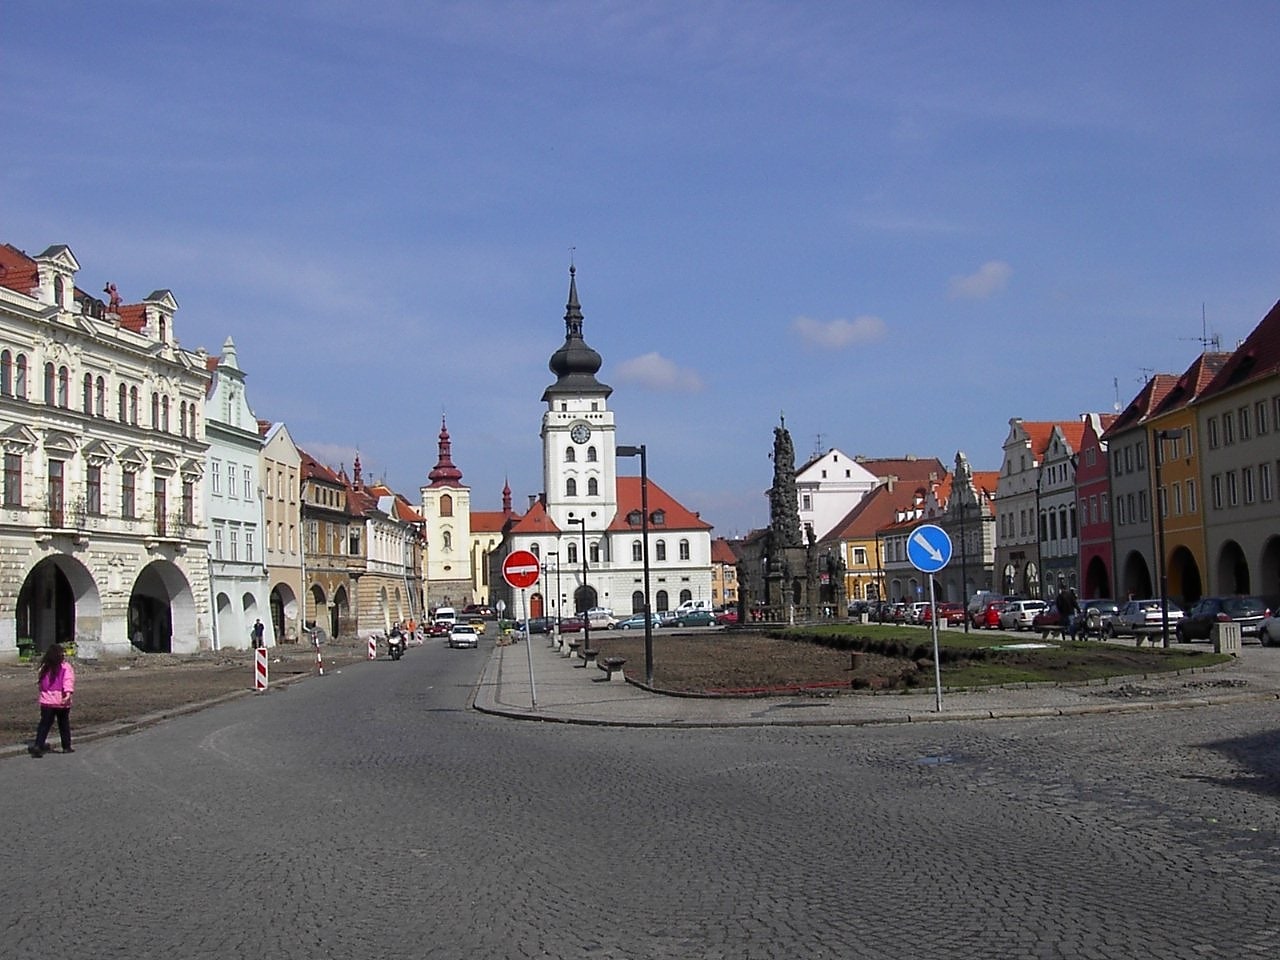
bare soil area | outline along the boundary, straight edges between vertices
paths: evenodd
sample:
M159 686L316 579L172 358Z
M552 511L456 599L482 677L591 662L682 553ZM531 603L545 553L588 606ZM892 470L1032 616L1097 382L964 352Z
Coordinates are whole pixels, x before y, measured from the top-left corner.
M76 730L168 711L254 688L254 663L252 651L234 650L187 655L143 654L121 659L75 660L76 690L72 715L73 738ZM0 665L0 745L23 743L32 739L39 716L37 701L37 664L9 663ZM314 647L290 644L269 650L269 675L272 683L287 676L316 671ZM326 671L365 657L367 649L337 642L322 647ZM52 739L56 744L56 727Z

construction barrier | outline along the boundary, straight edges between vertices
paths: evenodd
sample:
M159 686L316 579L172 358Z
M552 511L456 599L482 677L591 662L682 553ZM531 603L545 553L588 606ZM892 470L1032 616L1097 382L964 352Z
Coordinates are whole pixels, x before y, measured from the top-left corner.
M367 660L375 660L377 656L377 642L376 637L370 635L368 639Z
M256 648L254 652L255 667L254 676L254 687L255 691L265 691L268 687L268 661L266 648Z

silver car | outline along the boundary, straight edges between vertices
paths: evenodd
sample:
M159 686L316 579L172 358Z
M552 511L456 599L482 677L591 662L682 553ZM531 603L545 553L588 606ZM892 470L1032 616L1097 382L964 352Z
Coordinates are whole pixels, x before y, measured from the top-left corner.
M1028 630L1032 628L1035 616L1047 608L1046 602L1041 600L1013 600L1007 602L1004 608L1000 613L1000 624L1003 629L1010 630Z
M1111 619L1107 628L1107 635L1112 637L1125 636L1144 637L1161 631L1163 622L1160 598L1127 601ZM1183 615L1183 611L1176 603L1168 601L1168 619L1171 635L1174 633L1174 625Z

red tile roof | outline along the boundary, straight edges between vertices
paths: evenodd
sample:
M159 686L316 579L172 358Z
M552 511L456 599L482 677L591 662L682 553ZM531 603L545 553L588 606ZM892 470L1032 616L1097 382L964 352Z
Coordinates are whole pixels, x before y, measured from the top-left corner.
M32 295L38 286L38 269L35 262L20 250L6 243L0 245L0 285L28 296Z
M1243 342L1200 395L1202 399L1253 381L1280 374L1280 302L1277 302Z
M503 511L471 511L471 528L473 533L482 532L498 533L502 532L508 520L518 520L521 516L517 514L508 514Z
M299 449L301 462L300 467L300 475L303 480L313 478L334 485L343 485L343 482L336 473L303 450Z
M1153 415L1161 415L1183 408L1198 398L1211 382L1225 367L1232 354L1206 352L1199 355L1161 400L1153 411Z
M688 510L650 478L648 482L648 506L650 514L660 510L665 514L663 528L675 530L711 530L712 525L702 520L698 514ZM636 529L626 521L630 513L641 509L641 492L640 477L620 476L617 480L618 511L609 527L613 531Z
M1105 431L1101 439L1106 440L1145 421L1174 386L1177 380L1174 375L1166 373L1157 373L1152 376L1138 393Z
M855 462L882 480L892 476L907 482L922 482L942 477L947 471L938 458L873 458L857 457Z
M120 319L120 324L122 328L128 329L136 333L142 332L146 324L145 304L123 304L116 309ZM216 369L216 356L214 365Z
M713 563L719 563L729 565L736 565L738 558L729 542L723 538L716 538L712 540L711 549L711 559Z
M912 506L920 489L907 484L895 484L892 490L886 485L878 486L864 496L854 508L840 520L824 538L823 542L874 537L877 531L892 523L898 511Z
M534 502L529 509L511 528L511 532L517 534L548 534L561 532L557 527L546 512L545 506L540 500Z

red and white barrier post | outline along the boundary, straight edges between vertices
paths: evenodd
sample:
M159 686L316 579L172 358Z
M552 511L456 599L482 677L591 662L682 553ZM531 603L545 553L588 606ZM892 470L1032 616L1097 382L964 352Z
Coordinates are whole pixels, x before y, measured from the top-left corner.
M255 656L254 685L254 691L264 691L268 689L268 661L266 648L256 648L254 651Z
M377 641L375 636L370 635L368 639L367 656L367 660L375 660L377 656Z

